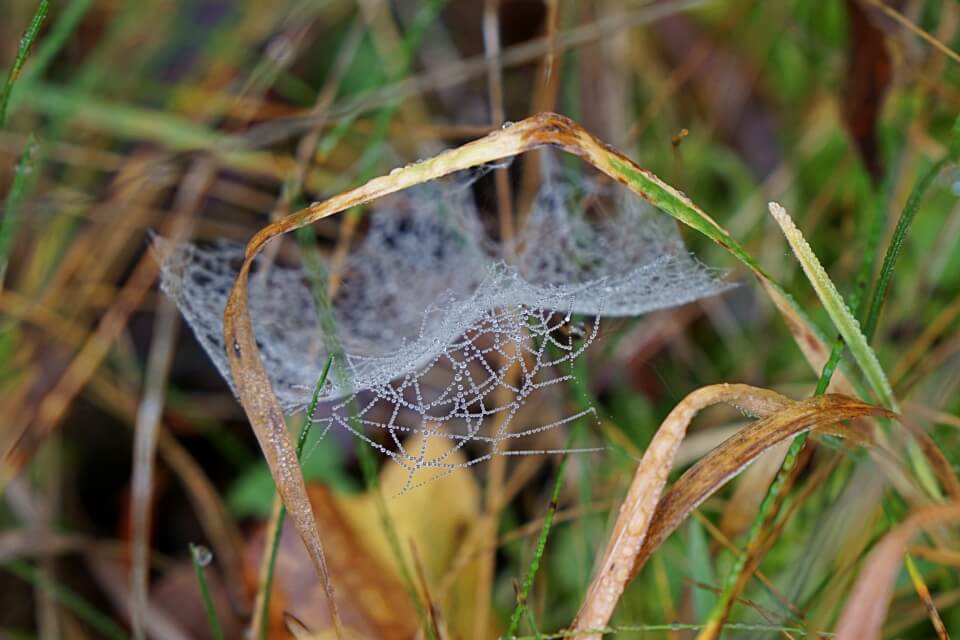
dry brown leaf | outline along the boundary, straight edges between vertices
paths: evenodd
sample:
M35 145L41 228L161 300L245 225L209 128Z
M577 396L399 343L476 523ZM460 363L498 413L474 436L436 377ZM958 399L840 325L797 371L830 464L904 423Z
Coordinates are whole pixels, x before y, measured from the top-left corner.
M919 510L884 537L869 555L842 613L836 629L836 640L868 640L881 638L882 628L893 593L894 583L899 571L910 540L923 528L942 523L960 520L960 503L955 502Z
M467 533L481 513L481 491L475 476L470 473L453 473L436 482L429 481L435 476L446 471L426 468L417 470L411 484L428 483L401 494L410 478L409 471L391 460L385 466L381 474L380 486L385 498L385 506L400 545L405 565L412 576L415 565L410 544L416 547L431 594L452 637L469 637L476 611L475 584L477 580L477 563L472 563L459 572L449 589L441 589ZM380 563L399 577L401 568L382 524L376 496L368 492L358 496L343 496L337 501L345 517ZM453 442L439 438L428 438L426 454L427 459L440 458ZM444 458L450 464L464 464L468 461L462 451L455 449ZM421 451L422 437L417 435L403 444L407 451Z
M386 463L380 475L379 490L388 499L382 502L374 490L354 495L334 495L321 485L308 488L317 522L324 535L330 573L340 592L339 607L347 637L414 638L421 623L402 578L403 572L383 524L381 508L385 507L401 549L408 574L413 575L414 562L410 544L416 547L430 595L436 596L443 576L448 572L464 534L479 513L481 493L474 476L468 473L453 474L442 482L428 481L441 470L425 468L415 472L414 483L427 482L416 490L403 493L410 474L392 459ZM288 637L294 627L306 637L330 637L334 630L325 606L318 606L325 594L295 530L285 526L277 558L269 618L270 637ZM473 570L461 572L455 584L435 604L451 637L469 637L467 631L473 618ZM262 530L252 545L247 564L251 583L258 569L263 543ZM430 437L426 456L441 456L452 442ZM423 440L419 435L403 443L406 450L419 451ZM467 463L462 452L456 449L446 457L451 464ZM421 600L426 598L418 584Z
M789 446L789 441L784 441L763 452L741 475L733 492L725 506L720 524L720 530L729 538L734 538L747 529L755 517L771 483L780 469Z
M346 637L409 638L415 636L418 626L417 614L402 584L392 571L385 567L364 543L363 532L350 525L330 491L320 485L311 485L309 491L318 526L324 531L324 538L329 555L329 570L340 591L339 611ZM337 631L324 604L325 593L295 530L289 526L284 528L275 566L273 592L270 603L268 637L289 638L286 616L291 615L311 634L330 634ZM265 533L261 528L249 548L247 563L250 583L255 584Z

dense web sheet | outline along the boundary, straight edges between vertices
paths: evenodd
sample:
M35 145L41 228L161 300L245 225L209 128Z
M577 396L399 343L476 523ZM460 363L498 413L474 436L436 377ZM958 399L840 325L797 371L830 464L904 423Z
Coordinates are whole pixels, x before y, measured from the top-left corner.
M480 451L470 464L501 454L531 453L514 441L546 432L588 412L535 422L520 411L530 399L569 379L570 364L593 342L601 316L633 316L686 303L721 291L727 286L685 250L673 222L633 196L619 197L614 188L553 177L545 180L523 230L508 248L490 242L482 227L469 183L454 178L418 187L376 203L365 240L345 260L341 283L328 312L337 337L326 336L305 270L258 260L250 280L249 307L264 364L283 409L291 413L304 409L330 352L342 354L339 370L320 393L325 403L317 418L326 428L335 426L352 432L411 470L435 469L440 476L456 467L445 462L450 452L428 459L422 451L406 451L402 442L412 432L449 439L453 451L467 446ZM223 310L243 255L243 245L219 242L204 246L189 244L166 248L161 287L171 295L223 377L232 380L223 347ZM593 318L577 332L574 315ZM523 414L524 424L513 424Z

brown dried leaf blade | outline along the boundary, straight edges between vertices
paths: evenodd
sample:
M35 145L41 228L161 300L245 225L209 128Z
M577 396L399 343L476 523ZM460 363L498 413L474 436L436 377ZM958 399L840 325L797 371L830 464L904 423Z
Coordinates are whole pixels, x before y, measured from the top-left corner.
M634 564L634 576L638 572L649 557L670 534L705 500L768 449L804 431L865 416L893 416L890 412L843 395L824 395L797 402L777 413L748 425L705 456L680 477L658 504L650 529ZM831 430L835 435L843 431Z

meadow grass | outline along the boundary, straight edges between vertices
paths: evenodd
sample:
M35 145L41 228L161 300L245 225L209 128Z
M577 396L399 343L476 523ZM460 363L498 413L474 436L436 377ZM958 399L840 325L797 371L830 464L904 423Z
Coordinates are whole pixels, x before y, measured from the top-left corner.
M687 248L741 286L714 299L632 320L604 321L601 336L574 368L573 384L537 412L595 406L598 420L578 420L561 441L606 451L565 456L561 461L506 459L464 470L486 494L451 558L432 555L444 545L416 540L417 574L407 566L405 523L389 518L378 482L387 465L367 446L328 435L307 482L334 485L343 504L368 490L380 507L355 533L369 549L382 534L418 627L426 637L578 637L598 630L566 631L581 610L631 478L664 420L689 393L708 385L745 382L796 400L839 392L895 411L903 418L865 417L798 433L780 461L717 486L625 586L604 631L623 637L832 637L862 592L858 580L890 561L890 608L879 612L883 637L922 638L960 632L960 582L953 525L911 538L887 558L881 552L927 509L948 509L960 461L957 297L960 293L960 207L957 203L958 110L957 7L932 1L908 3L877 30L899 75L875 95L873 156L841 114L874 69L853 64L864 37L845 3L667 2L648 8L550 0L528 14L512 3L486 3L500 23L499 51L484 50L481 4L432 1L411 9L403 3L239 3L212 8L200 3L50 3L12 2L0 68L9 69L0 96L0 263L0 434L4 455L0 591L14 594L0 613L0 633L32 637L67 627L84 637L140 635L150 630L130 627L130 605L102 570L105 555L90 548L59 552L45 542L68 532L126 544L130 439L148 370L156 265L135 269L148 249L147 230L167 232L178 208L177 193L205 161L214 166L193 217L196 238L244 241L273 220L382 175L414 185L432 171L436 154L499 130L494 112L519 123L545 103L660 178L656 179L605 147L577 138L573 146L588 163L565 164L596 178L591 163L681 222ZM247 419L187 330L175 345L159 426L171 444L159 444L150 557L176 559L151 571L151 608L171 612L159 594L177 567L195 566L206 611L200 628L215 638L254 624L265 637L285 509L269 509L275 493ZM365 201L300 230L303 260L334 261L365 234ZM692 424L667 478L666 492L698 460L748 419L733 410L712 407ZM238 574L254 524L270 513L266 577L248 588L234 580L230 610L215 611L205 570ZM474 187L491 237L503 232L502 200L489 183ZM65 455L55 474L37 461L46 442L36 424L48 424ZM526 160L504 170L514 206L524 199ZM214 564L202 568L187 543L202 539L214 549ZM418 517L442 520L447 509L439 503ZM278 593L297 615L312 606ZM302 459L306 427L292 450ZM783 203L771 218L767 201Z

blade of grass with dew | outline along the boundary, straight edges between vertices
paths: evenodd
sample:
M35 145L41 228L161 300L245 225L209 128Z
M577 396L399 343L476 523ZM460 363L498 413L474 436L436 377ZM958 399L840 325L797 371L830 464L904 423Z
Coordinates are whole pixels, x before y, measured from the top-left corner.
M782 228L818 295L847 342L857 345L862 358L876 365L875 370L881 377L875 376L872 386L876 390L879 383L889 388L886 378L867 342L875 327L878 314L899 249L922 195L944 165L936 163L913 190L885 258L880 282L876 289L868 318L866 335L859 332L859 326L805 240L784 209L775 203L770 203L770 210ZM776 515L768 512L781 493L805 441L804 435L791 445L780 472L771 486L748 535L747 553L738 558L725 586L723 596L711 615L711 620L701 637L710 638L715 636L745 578L744 574L765 523ZM915 441L908 442L908 453L914 470L929 493L937 498L941 495L928 460L921 454ZM842 353L844 343L838 340L824 369L815 394L824 394ZM861 284L855 291L851 299L855 310L859 305L863 289ZM865 262L857 281L865 280L872 265L872 260ZM887 405L896 409L896 403L891 391ZM944 163L949 159L949 155L940 162Z
M4 570L31 584L47 591L59 603L89 625L104 637L114 640L123 640L127 638L127 634L108 617L96 610L94 606L69 589L51 581L39 573L30 565L19 560L11 560L0 563L0 569Z
M248 306L247 292L251 266L257 254L272 239L321 219L399 191L452 173L509 157L544 146L554 146L583 159L671 216L701 232L726 249L759 277L790 327L802 326L806 332L822 341L821 335L795 303L726 231L682 193L600 141L570 119L556 114L542 113L421 162L394 170L349 191L341 193L268 225L253 236L246 248L245 257L229 296L224 315L224 335L227 357L238 395L261 445L274 479L319 575L324 575L322 545L280 406L265 370L255 339ZM798 343L804 342L796 331L791 331Z
M818 297L874 391L878 393L880 401L890 409L897 411L898 407L892 389L874 352L867 342L858 322L847 306L830 278L798 228L783 207L774 201L768 204L771 213L779 225Z
M19 91L11 97L10 105L15 111L21 101L35 84L38 77L43 74L54 59L63 48L84 17L94 4L93 0L71 0L63 9L58 18L49 31L44 41L37 49L30 64L24 70L21 77L21 87L24 91Z
M564 455L557 469L557 477L554 484L548 509L538 539L534 556L530 563L519 593L517 597L517 602L510 619L506 636L513 636L518 629L521 617L528 608L526 603L546 547L546 544L558 506L559 496L568 456Z
M7 110L11 94L21 72L31 48L39 34L40 29L47 16L49 5L49 0L41 0L30 24L21 38L16 56L0 96L0 129L5 128Z
M286 514L286 510L281 501L279 509L279 515L276 519L276 525L267 538L269 542L269 558L266 574L261 591L257 598L258 608L254 620L259 616L259 628L257 632L260 638L267 638L269 615L269 605L277 556ZM296 449L298 459L302 457L303 450L311 428L321 392L326 383L333 361L333 356L329 356L319 378L314 387L313 394L302 425L297 442Z
M191 543L189 547L193 566L195 571L212 636L216 640L224 640L223 632L208 585L205 574L205 568L211 561L212 555L209 549Z
M899 408L892 389L875 353L860 329L859 323L844 302L838 291L804 237L784 208L776 202L770 202L769 209L781 228L817 295L873 389L879 396L882 404L898 413ZM928 462L920 453L915 442L911 440L907 445L913 468L929 493L937 499L941 496Z
M960 157L960 116L954 123L948 153L934 163L915 185L910 194L898 221L883 261L877 286L874 292L864 326L864 333L867 340L872 340L878 324L880 314L897 260L910 227L919 209L920 204L928 189L947 164L957 162Z

